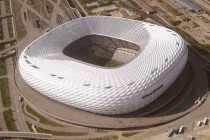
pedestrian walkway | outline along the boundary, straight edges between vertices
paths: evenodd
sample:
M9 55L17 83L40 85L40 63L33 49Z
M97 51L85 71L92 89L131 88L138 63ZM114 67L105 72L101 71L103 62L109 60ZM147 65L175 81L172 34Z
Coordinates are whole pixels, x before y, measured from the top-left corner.
M9 83L9 89L11 104L10 108L12 109L13 113L13 118L16 118L13 120L18 120L16 121L15 122L16 126L18 131L30 131L25 121L23 116L21 116L21 112L19 111L17 102L18 100L16 95L16 88L14 82L14 72L13 61L12 57L10 57L6 59L5 62L7 69L7 76ZM1 22L2 22L3 36L4 41L11 41L15 39L16 38L12 38L12 40L9 36L8 26L7 19L2 19ZM6 8L5 1L0 1L1 9L1 13L2 15L6 15ZM10 44L5 44L4 47L6 49L11 49ZM10 3L11 0L9 0ZM11 6L10 9L12 8ZM0 126L3 127L5 126ZM11 11L10 13L12 13ZM3 112L3 109L2 110ZM1 113L2 115L2 112Z

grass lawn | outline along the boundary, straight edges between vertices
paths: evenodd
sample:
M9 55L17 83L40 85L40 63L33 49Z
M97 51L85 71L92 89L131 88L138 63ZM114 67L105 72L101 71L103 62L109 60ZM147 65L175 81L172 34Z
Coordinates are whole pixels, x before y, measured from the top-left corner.
M55 3L57 3L57 0L51 0Z
M36 121L37 119L33 117L33 116L26 113L24 109L25 105L23 103L22 106L22 110L25 115Z
M13 110L9 109L3 112L4 120L6 124L8 131L17 131L17 129L12 115L12 111Z
M4 0L5 3L6 13L10 13L10 5L9 0Z
M83 136L89 134L85 132L68 132L54 131L49 130L45 129L35 126L35 127L37 131L37 132L42 133L50 134L60 136Z
M13 55L12 58L14 64L16 64L16 62L17 56L15 55Z
M3 39L3 35L2 22L0 22L0 39ZM2 48L5 49L3 47L5 46L0 46L0 50L2 50Z
M9 37L13 37L14 36L13 31L12 20L11 16L10 18L7 18L7 22L8 26Z
M117 140L118 138L118 136L116 135L112 135L110 136L106 136L98 138L91 138L87 140Z
M8 82L8 78L3 78L1 79L0 80L0 89L1 93L2 101L4 107L10 107L11 104L9 91Z
M13 12L14 22L15 26L18 40L22 40L26 35L27 33L24 25L22 21L23 20L20 20L21 15L22 17L21 12L21 10L20 10L22 6L22 4L16 0L11 0L12 4L13 11L14 13Z
M122 65L122 63L114 60L111 60L107 62L104 66L105 67L116 67Z
M52 121L44 117L32 109L31 107L27 106L26 105L26 109L28 113L32 114L32 116L37 116L35 117L39 118L40 122L41 123L53 126L57 127L55 126L59 127L62 127L62 125L58 123Z
M7 73L5 62L5 60L0 60L0 76L6 75Z
M32 128L32 124L27 121L26 120L27 125L30 130L30 132L34 132Z
M136 132L138 131L134 132L123 132L121 135L125 137L129 137L135 135L139 133L142 133L140 132Z

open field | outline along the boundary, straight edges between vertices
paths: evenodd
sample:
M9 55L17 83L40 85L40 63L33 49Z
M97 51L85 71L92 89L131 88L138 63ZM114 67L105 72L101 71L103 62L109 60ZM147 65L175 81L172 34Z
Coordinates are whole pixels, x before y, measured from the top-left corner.
M0 60L0 76L6 75L7 73L5 62L5 60ZM2 47L0 47L1 48L3 49L3 45ZM1 50L1 49L0 48L0 50Z
M8 80L8 78L4 78L0 79L0 87L2 102L4 107L10 107L11 104L10 97L8 83L9 85Z
M13 110L9 109L3 112L3 114L4 118L8 131L17 131L17 129L12 115L12 111Z

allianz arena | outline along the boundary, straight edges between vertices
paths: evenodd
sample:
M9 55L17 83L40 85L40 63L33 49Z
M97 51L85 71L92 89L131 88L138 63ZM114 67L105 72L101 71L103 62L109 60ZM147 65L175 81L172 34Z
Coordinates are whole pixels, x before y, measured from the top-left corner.
M182 71L186 63L188 55L188 50L184 41L180 35L170 29L149 23L128 19L113 17L91 16L93 17L85 17L73 20L62 25L45 34L26 47L20 56L18 65L21 75L28 85L42 94L61 103L94 113L111 115L116 114L120 114L132 112L144 107L152 102L171 86ZM110 68L92 64L86 61L86 56L91 50L93 55L103 55L103 58L110 59L116 54L126 57L130 55L133 57L119 66ZM134 50L135 54L127 51L118 51L121 50ZM80 50L86 50L85 54Z

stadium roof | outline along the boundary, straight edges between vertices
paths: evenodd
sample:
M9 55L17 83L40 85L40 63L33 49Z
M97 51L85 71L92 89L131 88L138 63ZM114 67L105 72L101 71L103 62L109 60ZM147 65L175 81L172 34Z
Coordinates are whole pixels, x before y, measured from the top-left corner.
M19 60L19 68L22 76L29 85L43 94L49 97L65 104L89 111L102 114L117 114L129 112L139 109L150 103L155 99L170 86L182 70L187 60L187 49L184 40L175 32L166 28L152 24L128 19L113 17L98 17L93 16L73 20L60 26L45 34L30 44L22 53ZM132 61L116 68L107 68L89 64L69 57L63 54L62 51L66 46L82 37L90 34L106 36L128 41L137 44L140 48L139 52Z

